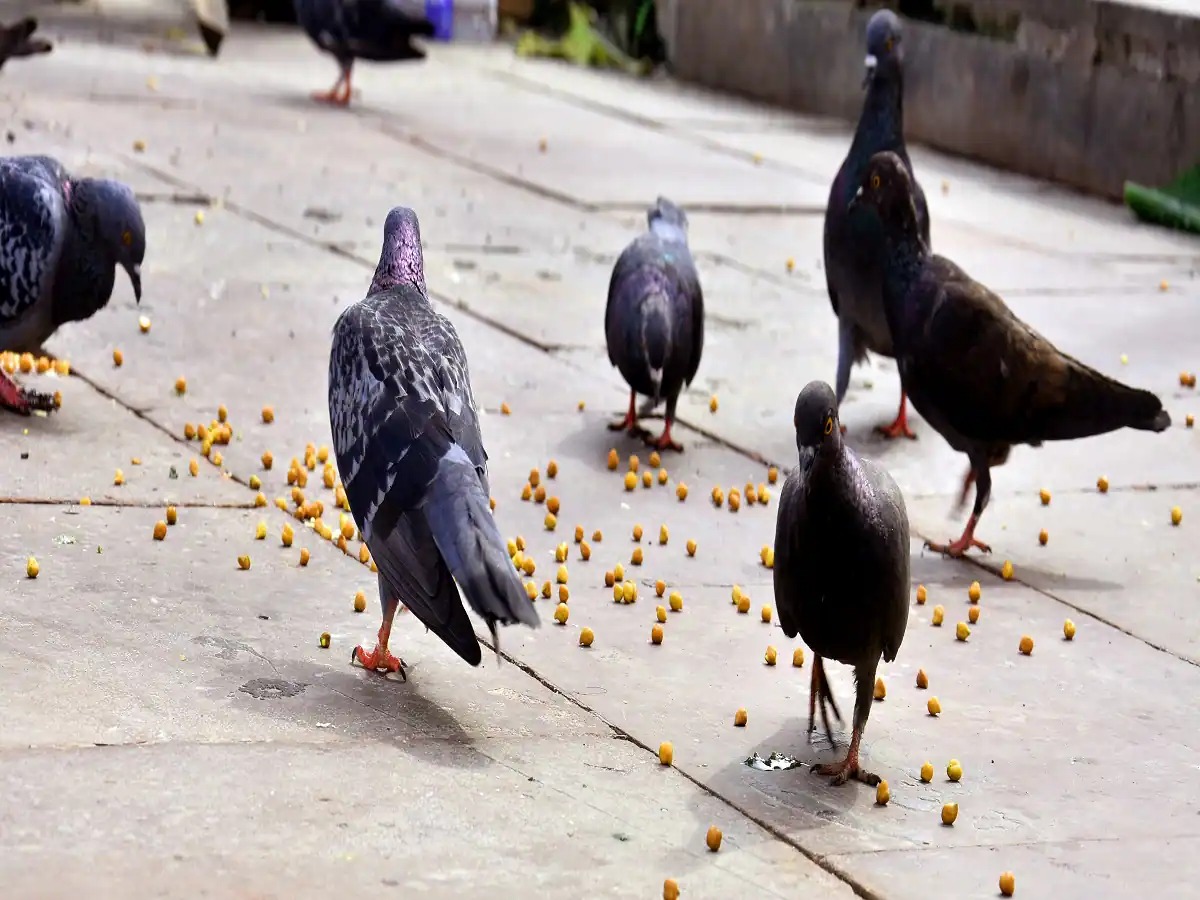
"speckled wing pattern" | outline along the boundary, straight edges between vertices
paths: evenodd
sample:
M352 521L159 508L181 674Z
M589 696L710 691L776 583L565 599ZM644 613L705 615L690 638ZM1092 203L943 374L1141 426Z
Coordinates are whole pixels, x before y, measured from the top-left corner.
M66 228L66 208L61 185L52 177L53 171L46 163L47 158L31 157L0 162L0 326L12 323L30 310L42 299L48 300L52 291L54 274L62 247Z
M422 298L397 296L419 289L406 285L374 295L348 308L336 323L330 366L329 396L333 437L341 476L354 514L368 540L378 527L387 532L400 514L415 507L434 478L439 461L453 442L462 446L486 484L486 460L464 351L453 326Z

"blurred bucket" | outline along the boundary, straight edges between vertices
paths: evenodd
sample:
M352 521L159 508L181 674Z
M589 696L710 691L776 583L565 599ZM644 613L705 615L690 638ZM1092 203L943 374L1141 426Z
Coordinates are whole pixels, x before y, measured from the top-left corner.
M497 0L425 0L425 16L434 26L434 39L444 41L469 42L489 42L495 39L498 19Z

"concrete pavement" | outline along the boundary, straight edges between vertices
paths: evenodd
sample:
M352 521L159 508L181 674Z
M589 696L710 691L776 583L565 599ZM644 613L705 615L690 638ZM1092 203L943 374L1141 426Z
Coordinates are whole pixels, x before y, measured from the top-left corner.
M856 370L844 415L854 444L887 464L905 492L914 529L913 581L928 587L865 735L864 757L892 786L886 809L862 786L830 787L803 769L761 773L742 764L751 753L788 752L806 763L836 752L804 737L809 668L762 664L768 644L789 661L793 644L757 612L773 598L758 550L773 539L775 503L714 510L709 490L767 481L767 463L792 463L791 404L808 379L833 377L836 335L820 269L822 204L849 137L842 128L682 87L517 60L504 48L435 47L424 67L361 67L351 111L323 110L306 99L334 75L298 32L237 28L214 63L151 26L132 32L82 10L49 21L55 54L4 70L0 91L16 153L52 152L76 172L124 178L140 193L149 236L141 309L121 278L109 309L56 335L48 349L72 361L72 378L26 376L36 388L63 390L64 408L52 418L0 419L6 588L0 601L0 878L6 896L320 897L355 889L441 898L491 886L499 896L657 897L667 876L689 897L989 898L1008 869L1021 897L1190 897L1199 874L1200 557L1194 552L1199 438L1182 420L1200 407L1177 373L1197 370L1200 244L1131 222L1124 210L915 148L913 157L930 199L934 246L999 291L1033 325L1089 364L1161 394L1178 427L1013 452L980 529L995 556L959 563L921 553L921 538L958 533L952 504L965 465L919 417L917 443L882 444L868 430L893 414L899 385L890 361ZM268 500L287 495L287 460L329 440L325 394L330 325L369 282L387 209L400 202L421 214L430 289L458 327L471 360L502 533L525 536L542 580L552 577L554 545L570 542L570 622L556 627L542 599L543 629L502 633L508 664L470 668L402 615L395 645L413 668L405 685L348 666L350 649L377 629L373 574L304 527L283 549L284 512L253 508L255 474ZM608 450L649 455L603 429L625 397L604 353L601 323L609 268L659 192L688 207L708 308L706 357L682 408L685 454L664 459L669 484L627 493L603 463ZM235 433L218 468L182 437L185 423L209 422L224 403ZM547 534L541 506L519 500L529 470L554 459L560 526ZM658 578L685 596L659 647L649 642ZM640 582L637 604L614 606L602 576L619 562ZM953 639L973 580L982 583L981 616L966 644ZM576 523L604 534L584 563L570 537ZM160 543L151 535L167 501L179 504L179 522ZM728 600L735 583L754 598L750 615L739 615ZM630 566L633 524L644 525L644 565ZM832 666L834 690L848 708L850 672ZM661 740L674 742L674 768L660 767L655 753ZM333 508L316 470L305 493ZM710 824L725 832L719 854L704 848ZM949 799L962 808L952 829L938 819ZM966 769L957 785L942 775L951 756ZM590 650L577 646L581 626L597 633ZM28 554L42 564L37 580L24 578ZM357 589L370 598L366 615L351 609ZM1036 640L1031 657L1016 652L1023 633ZM930 627L933 605L945 606L946 625Z

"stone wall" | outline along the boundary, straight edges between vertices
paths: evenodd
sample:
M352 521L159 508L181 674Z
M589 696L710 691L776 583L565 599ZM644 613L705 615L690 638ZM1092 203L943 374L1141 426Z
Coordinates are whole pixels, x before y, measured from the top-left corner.
M865 4L858 0L659 0L659 19L675 73L683 79L803 111L855 120L860 106L865 23L876 6L933 7L954 25L905 20L906 72L906 132L910 139L1007 169L1062 182L1091 193L1119 198L1125 179L1159 185L1200 161L1200 8L1192 15L1110 0L968 0L950 3Z

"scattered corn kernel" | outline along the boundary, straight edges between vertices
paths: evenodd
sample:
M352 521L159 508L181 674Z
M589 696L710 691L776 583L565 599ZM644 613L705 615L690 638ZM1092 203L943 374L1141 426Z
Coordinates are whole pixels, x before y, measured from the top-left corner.
M329 648L331 643L331 635L327 632L320 634L319 641L319 646L323 649Z
M194 477L198 475L199 468L198 461L194 458L189 461L189 471L190 475Z
M1076 627L1074 623L1071 619L1065 619L1063 627L1063 631L1065 640L1072 641L1076 631Z
M539 591L535 583L531 581L525 583L526 592L530 601L534 601L537 599Z
M714 486L710 494L713 504L718 507L722 507L724 500L724 495L722 490L718 487Z
M614 448L609 451L607 458L607 468L610 470L616 470L619 464L619 456L616 449Z
M673 761L673 746L671 742L662 742L659 748L658 755L661 765L668 766L672 765Z
M771 498L771 494L764 484L760 484L758 487L756 492L757 502L762 505L768 505Z
M637 599L637 587L635 583L631 581L625 581L622 585L623 602L628 603L634 603Z
M650 488L653 483L653 477L650 471L647 470L642 472L642 483L644 488Z
M688 556L694 557L697 549L697 542L693 539L689 539L686 544L686 548Z
M633 491L637 485L637 476L632 472L627 472L624 478L624 486L626 491Z
M941 626L944 618L944 609L942 605L936 605L933 610L932 615L932 626Z
M556 575L556 584L568 584L568 568L564 565L560 565L557 570Z
M971 606L968 611L968 619L970 624L976 624L979 618L980 612L980 607L976 606Z
M187 383L185 378L181 376L176 381L174 387L175 390L178 395L182 395L186 393L187 387Z
M717 852L721 845L723 836L721 830L715 826L710 826L706 835L706 844L710 851ZM739 711L744 713L744 710Z
M551 582L547 580L543 584L541 590L541 596L546 599L550 598L552 594L552 589Z
M85 496L80 499L79 504L81 506L90 506L92 502L90 497Z
M40 566L36 559L31 555L27 560L27 568L26 566L27 577L31 579L36 579L40 571Z
M1109 486L1109 481L1106 476L1101 475L1096 482L1097 490L1101 493L1107 493Z
M281 534L281 542L284 547L289 547L292 545L294 538L294 532L291 525L288 523L284 523Z
M981 587L979 581L974 581L970 586L968 592L968 596L971 603L978 603L981 597Z
M173 526L177 523L177 509L173 504L166 507L166 521L168 525Z
M364 612L366 607L366 596L364 590L358 590L354 596L353 607L356 613L360 613Z
M114 485L119 486L124 484L125 478L122 470L119 467L115 472L113 481Z
M772 608L768 605L764 605L761 609L761 622L769 624L772 619Z
M927 761L922 765L920 772L920 780L924 783L928 783L932 781L934 770L931 762Z
M875 701L883 701L886 697L886 686L884 680L880 677L877 676L874 684L873 697Z
M271 470L273 463L273 456L268 450L261 455L261 463L264 470Z
M579 640L580 647L590 647L594 640L594 631L589 627L585 627L580 631Z
M1176 506L1171 509L1170 516L1171 522L1173 526L1177 526L1181 523L1183 514L1180 506Z
M737 512L740 507L741 498L737 490L730 490L728 501L728 507L731 512Z
M768 645L764 657L766 665L771 666L775 666L777 661L777 651L774 646Z
M146 334L151 328L151 321L148 316L143 315L138 317L138 325L141 332Z
M661 605L657 605L655 610L657 621L664 624L667 620L667 609Z
M740 708L735 712L734 723L735 727L743 727L747 724L748 716L745 708Z
M668 878L664 880L663 893L663 900L677 900L680 896L680 890L677 883L674 879Z
M944 804L941 813L941 820L944 825L949 826L953 826L958 814L958 804L954 802Z
M960 762L956 759L951 759L948 764L946 769L947 777L951 782L957 782L961 780L963 774L963 770Z
M664 635L664 630L661 624L656 623L652 626L651 637L651 642L655 645L659 645L662 643Z
M710 412L714 413L718 411L719 404L717 395L713 394L710 398L709 405Z
M546 501L547 494L544 486L538 485L535 489L533 495L534 502L541 504Z
M567 584L560 584L558 589L559 599L560 602L565 603L569 601L569 590Z
M113 349L112 358L114 367L119 367L123 365L123 352L119 349Z
M677 486L676 491L676 495L679 501L685 501L688 494L688 489L686 484L681 482Z
M521 495L521 499L527 502L531 500L533 491L531 486L527 482L522 489Z
M547 513L544 519L544 526L546 530L551 531L555 530L557 523L556 516L552 513Z
M877 805L886 806L890 799L890 790L887 780L880 780L876 788L876 801Z
M593 532L592 541L598 543L603 540L602 530L598 529Z
M803 667L805 659L804 651L802 647L796 647L793 652L792 663L793 666L798 668Z
M565 542L559 544L555 549L555 561L559 563L565 562L569 552L568 546Z
M299 566L307 566L310 559L310 552L305 548L301 548L299 558Z
M580 543L580 555L582 560L585 561L589 560L591 555L591 549L589 544L585 541Z
M1189 429L1194 427L1195 421L1193 414L1187 414L1185 418L1185 426Z
M925 604L927 597L927 590L924 585L918 585L916 592L916 602L919 606Z
M665 485L669 479L668 471L664 468L660 468L657 473L657 480L660 485Z
M778 475L779 473L777 467L771 465L768 470L768 482L773 485L777 483Z
M655 588L656 596L661 597L664 595L666 587L666 582L660 579L655 581Z
M773 548L769 547L763 547L761 554L761 560L764 566L769 569L773 569L775 558L775 552Z
M1011 561L1006 560L1002 566L1001 575L1004 580L1011 580L1014 574L1014 569Z
M1051 493L1047 490L1043 488L1039 492L1040 499L1043 506L1048 506L1051 501Z
M247 570L251 567L251 561L249 555L241 555L237 557L237 562L240 569Z
M164 540L167 533L167 524L163 521L160 520L155 523L153 530L153 536L155 540L160 541Z
M1013 896L1015 889L1015 877L1012 872L1003 872L999 878L999 889L1002 895L1008 897ZM1165 287L1166 282L1162 283Z
M531 557L525 556L522 560L522 570L526 576L532 576L536 570L536 565L534 561Z
M643 562L643 549L640 547L635 547L631 555L631 565L641 566Z
M916 687L919 689L926 689L928 686L928 677L923 669L919 669L916 678Z
M659 537L659 545L666 545L669 541L669 531L666 525L664 524L660 526Z
M554 614L554 620L561 625L565 625L569 617L569 609L567 603L559 603L556 607Z
M671 610L677 612L682 610L683 606L683 599L681 594L677 591L672 591L668 597L668 602Z
M956 626L956 640L964 642L969 638L970 630L967 624L963 622L958 622Z
M1023 635L1020 640L1019 645L1019 650L1022 655L1031 655L1033 650L1034 644L1033 639L1028 635Z

